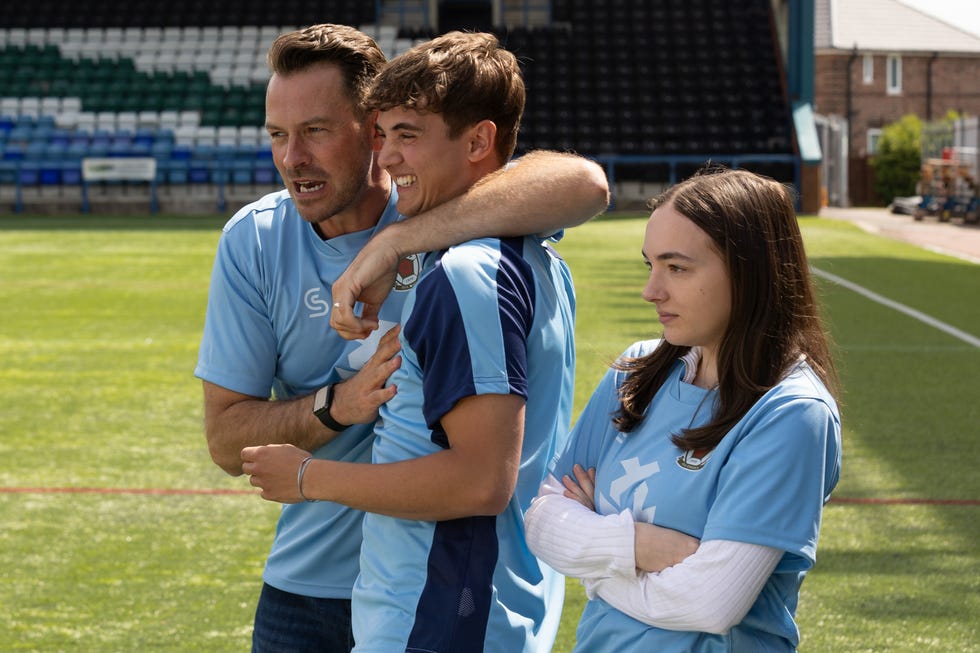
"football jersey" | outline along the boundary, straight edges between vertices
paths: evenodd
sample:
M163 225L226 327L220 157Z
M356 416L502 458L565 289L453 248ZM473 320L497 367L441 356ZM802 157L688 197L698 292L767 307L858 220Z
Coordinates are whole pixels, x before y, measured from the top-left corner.
M381 328L365 340L346 341L330 327L331 286L376 231L399 219L394 191L377 227L324 240L300 217L286 189L266 196L238 211L224 227L213 268L204 330L195 376L238 393L284 399L306 395L325 385L351 377L374 352L381 334L397 322L407 289L393 291L380 310ZM323 598L349 598L358 567L362 513L333 502L284 504L263 576L266 583L290 593ZM353 425L313 454L318 458L369 463L374 424Z
M725 635L664 630L635 621L598 598L588 602L578 628L576 651L650 650L667 652L748 651L791 651L800 641L794 618L801 581L814 562L822 508L838 480L840 464L840 420L836 404L812 369L801 359L779 383L758 400L712 451L684 451L672 444L671 434L708 423L717 393L683 381L685 364L679 360L647 409L647 417L631 434L617 431L610 418L619 408L618 390L627 373L613 369L607 372L575 425L566 450L557 458L552 471L556 478L572 473L573 464L596 469L595 502L599 514L616 514L628 509L636 521L649 522L705 540L731 540L778 548L786 552L744 620ZM636 357L650 353L660 341L643 341L632 345L623 356Z
M405 302L401 337L403 363L390 380L399 391L381 410L373 456L375 463L389 463L432 454L450 446L439 420L462 398L486 394L513 394L526 399L525 427L517 487L507 508L497 516L479 516L439 522L413 521L369 513L365 518L360 574L352 597L356 651L386 653L393 651L479 651L513 653L550 650L560 621L565 579L539 561L527 550L522 518L545 475L550 460L564 444L571 416L574 367L574 294L568 269L552 249L534 237L509 239L480 239L427 256L421 280Z

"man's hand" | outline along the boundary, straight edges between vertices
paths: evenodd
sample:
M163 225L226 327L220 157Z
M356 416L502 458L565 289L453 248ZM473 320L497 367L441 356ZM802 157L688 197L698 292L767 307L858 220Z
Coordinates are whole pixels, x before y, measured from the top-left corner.
M251 485L261 489L262 499L284 503L297 503L305 500L300 495L297 479L298 469L303 460L312 455L292 445L281 444L256 447L246 447L241 452L243 473L249 475Z
M401 258L400 253L387 243L386 230L381 231L364 246L345 271L332 285L333 307L330 320L331 326L344 338L350 340L367 338L379 325L378 314L382 304L392 290ZM355 302L361 302L363 307L360 317L354 313Z
M342 424L364 424L372 422L377 419L379 408L397 393L397 388L393 385L385 386L388 379L401 363L399 338L400 326L396 325L381 337L375 352L354 376L334 386L334 403L331 410L331 416Z

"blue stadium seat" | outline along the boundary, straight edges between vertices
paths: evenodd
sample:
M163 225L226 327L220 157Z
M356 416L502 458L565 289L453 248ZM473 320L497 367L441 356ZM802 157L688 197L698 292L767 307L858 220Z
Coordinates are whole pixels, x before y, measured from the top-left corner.
M0 184L12 185L17 183L18 176L19 162L12 160L0 160Z
M171 159L165 166L165 183L175 185L187 184L189 181L189 163L184 160L175 160Z
M81 160L71 159L65 159L60 162L60 176L62 185L79 185L82 181Z
M142 147L144 146L148 152L156 142L156 133L154 129L142 128L136 131L133 136L133 144Z
M211 161L206 161L202 162L192 162L188 169L188 182L194 184L204 184L211 183L212 179L211 166Z
M158 140L153 143L149 154L158 161L165 161L172 158L173 146L172 142L162 140Z
M251 159L247 160L236 159L231 162L231 180L233 184L240 185L248 185L253 183L253 172L254 164Z
M24 159L24 147L17 143L8 141L3 152L3 159L6 161L20 161Z
M40 180L40 167L41 165L39 161L31 161L25 160L20 162L17 178L20 185L25 186L35 186L39 184Z
M211 182L217 184L227 184L231 178L231 171L228 161L220 160L215 160L211 162Z
M46 161L39 165L38 176L38 183L43 186L59 186L62 182L62 170L61 165L57 162Z
M254 184L263 185L282 184L277 170L271 161L265 161L256 159L254 169Z
M192 147L181 145L175 145L171 152L171 160L178 160L189 161L192 157Z
M203 184L212 182L212 165L215 160L215 147L211 145L197 145L191 151L189 174L189 181L192 183L201 183Z

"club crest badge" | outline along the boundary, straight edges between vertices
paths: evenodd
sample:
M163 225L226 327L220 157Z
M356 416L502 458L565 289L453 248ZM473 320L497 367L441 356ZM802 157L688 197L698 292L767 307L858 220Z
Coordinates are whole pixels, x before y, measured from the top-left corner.
M699 449L697 450L691 450L687 451L681 456L676 459L677 464L683 468L692 471L700 471L705 465L714 449Z
M399 291L405 291L409 290L418 282L421 269L421 260L419 254L412 254L400 260L397 270L394 286L394 290Z

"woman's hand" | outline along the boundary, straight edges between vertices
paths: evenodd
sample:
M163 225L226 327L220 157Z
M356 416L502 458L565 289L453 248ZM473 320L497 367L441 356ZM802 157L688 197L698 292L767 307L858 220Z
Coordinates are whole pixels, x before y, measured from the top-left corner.
M635 522L634 541L636 568L645 572L658 572L679 563L696 551L700 543L698 539L678 531L643 522ZM561 479L564 487L564 496L577 501L590 510L595 511L595 468L587 470L577 463L573 468L573 477L566 475Z
M589 509L595 511L594 495L595 489L595 469L593 468L586 470L579 464L575 464L573 468L574 479L567 475L563 476L562 481L565 488L564 496L573 499L577 501Z
M659 572L669 567L676 565L698 550L700 540L678 531L643 522L635 522L634 545L637 569L647 572Z

